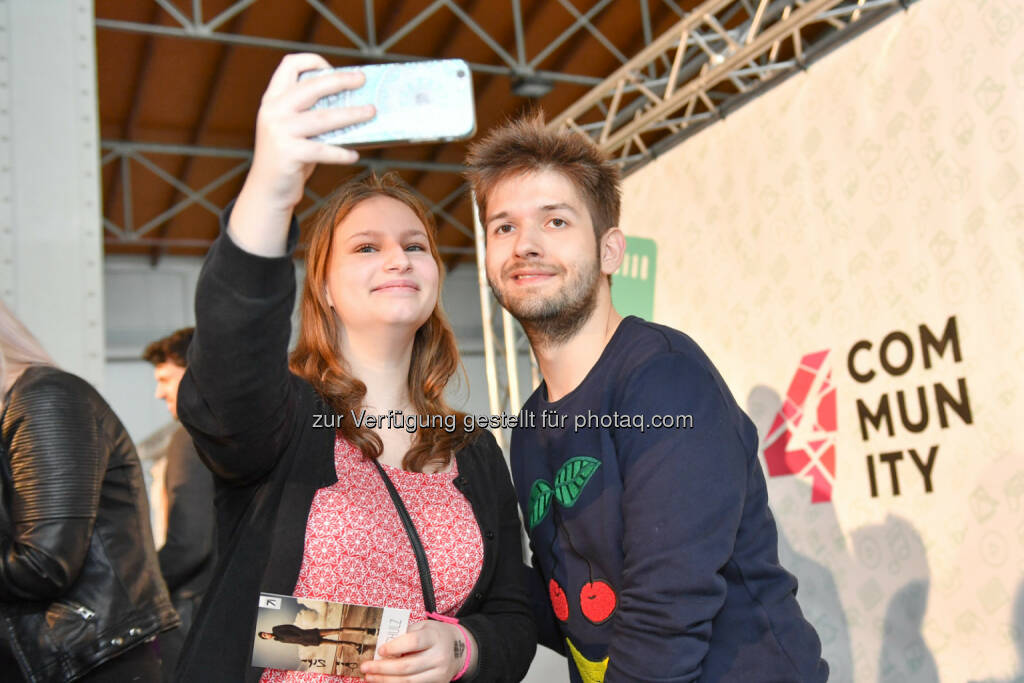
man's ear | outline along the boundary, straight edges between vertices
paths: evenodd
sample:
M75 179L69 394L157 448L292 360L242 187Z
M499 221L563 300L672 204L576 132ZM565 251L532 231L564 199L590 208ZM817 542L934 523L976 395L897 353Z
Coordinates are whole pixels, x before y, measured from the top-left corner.
M609 275L617 271L621 265L625 254L626 242L625 237L621 230L617 227L611 227L602 235L599 255L602 274Z

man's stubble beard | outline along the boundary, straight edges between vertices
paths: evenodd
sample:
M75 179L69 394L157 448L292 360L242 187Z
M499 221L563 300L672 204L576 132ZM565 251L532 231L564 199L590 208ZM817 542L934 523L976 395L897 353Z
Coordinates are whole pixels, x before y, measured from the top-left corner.
M578 277L568 282L559 292L547 298L523 298L509 302L489 277L488 282L498 302L520 322L532 346L538 348L557 346L571 339L589 319L596 308L599 280L602 275L596 258L585 264Z

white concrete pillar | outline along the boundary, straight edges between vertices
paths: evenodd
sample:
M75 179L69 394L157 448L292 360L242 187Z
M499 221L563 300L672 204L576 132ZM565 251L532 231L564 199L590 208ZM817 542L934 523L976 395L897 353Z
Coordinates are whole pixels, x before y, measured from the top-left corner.
M91 0L0 0L0 295L34 333L61 366L99 386L103 379L104 341L102 282L102 247L98 145L99 141L93 4Z

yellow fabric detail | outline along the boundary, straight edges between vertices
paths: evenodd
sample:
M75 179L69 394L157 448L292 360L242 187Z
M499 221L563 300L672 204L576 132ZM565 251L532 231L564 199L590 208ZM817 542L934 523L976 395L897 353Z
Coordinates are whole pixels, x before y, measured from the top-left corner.
M603 683L609 661L608 656L598 662L594 662L587 659L579 652L573 644L570 639L566 638L573 659L579 671L584 683Z

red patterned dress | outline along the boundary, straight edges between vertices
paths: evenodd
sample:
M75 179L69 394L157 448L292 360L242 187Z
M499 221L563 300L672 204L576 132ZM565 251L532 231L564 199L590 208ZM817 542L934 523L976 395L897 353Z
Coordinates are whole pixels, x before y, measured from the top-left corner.
M307 521L303 560L293 595L336 602L411 609L410 623L426 619L418 570L410 542L391 499L375 467L356 448L338 436L335 443L335 461L338 483L318 490L311 505ZM454 615L468 597L479 576L484 556L480 530L468 501L452 483L459 473L453 458L451 471L442 473L414 473L383 465L407 508L423 543L431 572L437 609L441 614ZM361 680L346 676L265 669L260 683L278 683L289 681L336 683Z

